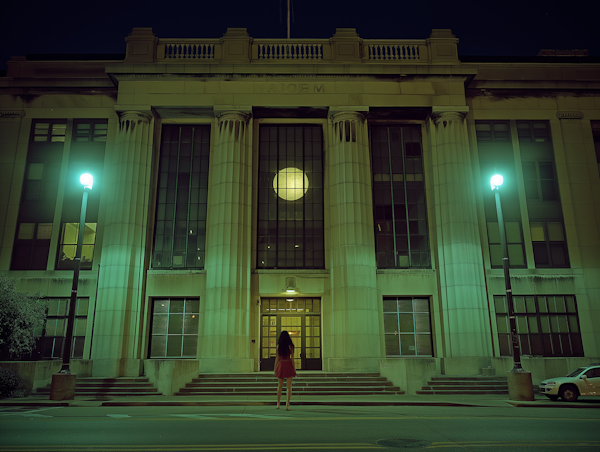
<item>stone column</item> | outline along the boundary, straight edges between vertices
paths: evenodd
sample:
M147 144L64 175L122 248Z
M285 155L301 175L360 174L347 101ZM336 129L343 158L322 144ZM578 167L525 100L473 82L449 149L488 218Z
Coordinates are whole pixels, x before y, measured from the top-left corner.
M329 208L330 230L329 237L332 310L332 350L328 371L378 370L378 360L381 356L381 342L379 316L379 299L377 291L372 199L371 194L371 176L366 118L358 111L344 111L334 112L330 109L330 134L331 140L327 157L329 181Z
M571 268L581 268L582 278L576 278L577 307L584 350L587 356L600 356L600 337L598 325L600 325L600 233L600 210L597 208L600 190L592 129L589 119L585 119L583 111L571 110L559 110L556 115L558 119L551 121L557 173L558 176ZM565 105L571 100L559 96L558 101L559 106ZM584 101L578 100L584 106Z
M491 342L485 280L475 194L475 183L466 126L464 119L469 107L463 107L458 111L448 111L447 107L435 108L429 124L432 170L434 190L435 232L437 251L437 260L446 357L458 357L491 356Z
M104 174L103 193L108 199L105 218L101 220L103 231L100 278L95 310L94 334L92 348L93 376L140 376L140 319L144 300L145 270L147 266L146 245L152 159L153 120L150 115L136 111L120 112L119 127L112 152L108 151Z
M250 115L241 111L225 111L217 115L216 140L210 158L210 185L208 198L206 264L206 297L201 303L204 314L204 325L201 337L200 372L253 372L253 362L249 355L250 313L251 204L252 184L251 179L252 155L249 121Z

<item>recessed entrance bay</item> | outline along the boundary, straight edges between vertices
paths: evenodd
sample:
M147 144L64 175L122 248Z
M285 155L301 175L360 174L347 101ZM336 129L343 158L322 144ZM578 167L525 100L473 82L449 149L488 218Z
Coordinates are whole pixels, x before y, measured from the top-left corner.
M280 333L284 330L289 332L295 347L295 357L296 370L322 370L321 349L321 312L319 298L295 298L290 301L285 298L262 298L261 303L261 334L260 371L274 370L277 342Z

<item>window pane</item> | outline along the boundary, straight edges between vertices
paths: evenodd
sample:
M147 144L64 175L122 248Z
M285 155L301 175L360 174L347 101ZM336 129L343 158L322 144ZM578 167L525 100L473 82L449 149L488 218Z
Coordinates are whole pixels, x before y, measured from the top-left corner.
M417 351L417 355L422 356L432 356L433 354L431 336L429 335L417 335L416 337Z
M412 356L416 355L415 335L410 334L400 334L400 342L401 354L405 356Z
M385 334L385 340L386 356L396 356L400 355L399 339L399 335L395 335Z
M183 337L183 356L189 356L194 357L196 356L197 346L197 335L193 335L187 336L187 335Z
M550 241L564 241L564 239L562 223L553 222L549 222L547 223L548 231L548 237Z
M21 223L19 227L19 230L17 238L20 240L26 240L33 239L34 235L35 225L34 223Z
M504 316L497 316L497 325L498 333L507 333L510 331L509 326L508 317Z
M490 243L501 243L499 231L499 227L497 222L489 222L487 223L488 233L488 239Z
M543 223L535 223L531 222L530 225L532 241L545 241L545 236L544 227Z
M533 245L534 257L536 265L548 265L549 261L547 249L545 243L534 243Z
M509 262L511 267L525 266L525 260L523 246L522 244L511 244L507 245L509 257Z
M167 338L167 352L166 356L171 357L182 357L182 344L183 336L179 335L172 336L170 334Z
M507 313L507 306L505 297L494 297L495 309L496 313Z

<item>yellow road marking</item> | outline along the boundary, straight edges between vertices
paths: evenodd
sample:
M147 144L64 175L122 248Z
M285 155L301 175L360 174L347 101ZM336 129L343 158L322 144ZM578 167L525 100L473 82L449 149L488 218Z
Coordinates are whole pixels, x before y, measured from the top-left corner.
M597 448L600 447L600 441L588 441L583 440L579 441L499 441L467 441L445 442L434 442L426 448L436 448L479 447L593 447Z

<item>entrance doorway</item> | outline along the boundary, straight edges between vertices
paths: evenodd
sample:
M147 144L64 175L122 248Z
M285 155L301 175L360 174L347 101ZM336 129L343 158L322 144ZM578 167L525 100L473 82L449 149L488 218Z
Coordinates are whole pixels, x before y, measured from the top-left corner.
M260 371L274 370L277 342L281 331L288 331L295 347L294 359L296 370L322 370L321 347L321 300L317 298L262 298L261 308Z

